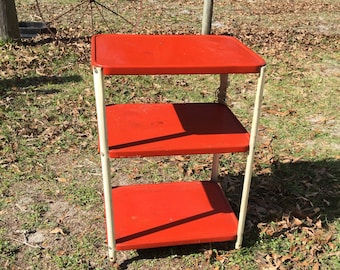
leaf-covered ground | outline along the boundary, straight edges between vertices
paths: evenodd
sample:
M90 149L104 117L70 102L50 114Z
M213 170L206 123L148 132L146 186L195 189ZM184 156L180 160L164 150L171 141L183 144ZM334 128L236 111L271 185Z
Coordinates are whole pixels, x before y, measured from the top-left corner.
M0 233L0 265L5 269L290 269L338 269L340 252L339 232L340 228L339 115L338 103L340 76L339 36L340 4L338 0L288 1L225 1L215 2L212 30L213 34L227 34L237 37L264 57L268 63L268 70L260 131L243 248L233 251L233 243L210 244L121 252L115 265L110 265L106 257L100 162L97 149L96 118L90 64L90 36L97 31L158 34L177 33L199 34L203 4L196 1L102 1L121 16L106 14L110 24L92 25L87 7L52 21L52 26L58 30L56 36L48 34L25 40L21 44L3 43L0 48ZM105 80L106 85L116 88L108 97L115 102L210 101L214 99L217 77L211 76L157 76L149 78L141 76L131 78L119 77ZM114 160L112 170L113 184L121 184L205 179L209 177L212 160L209 154L195 157L183 156L120 160ZM234 209L238 211L245 155L228 155L221 157L220 182ZM230 105L248 128L256 77L232 76L230 90ZM39 12L35 1L16 1L19 20L40 20L49 21L68 10L75 1L39 1ZM100 22L100 17L96 17L95 23Z

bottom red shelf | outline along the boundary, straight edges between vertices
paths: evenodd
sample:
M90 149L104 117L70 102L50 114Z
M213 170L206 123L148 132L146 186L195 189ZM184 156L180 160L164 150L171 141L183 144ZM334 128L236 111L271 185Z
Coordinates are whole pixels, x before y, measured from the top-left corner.
M132 185L112 188L113 204L114 208L116 248L118 250L138 249L189 244L195 244L209 242L218 242L235 240L237 233L237 219L222 191L217 183L211 181L183 182L154 184Z

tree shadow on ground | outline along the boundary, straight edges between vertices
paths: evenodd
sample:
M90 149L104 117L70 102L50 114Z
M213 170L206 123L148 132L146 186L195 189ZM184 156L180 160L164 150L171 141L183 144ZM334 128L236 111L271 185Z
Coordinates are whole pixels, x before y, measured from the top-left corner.
M265 223L278 222L287 216L296 218L300 220L308 219L313 222L317 222L317 220L332 222L340 217L340 160L322 160L320 161L303 161L292 163L274 163L268 173L257 175L253 177L249 199L247 218L243 244L244 247L252 247L259 239L259 232L258 225ZM223 243L205 244L181 246L156 248L142 250L138 250L138 256L123 261L120 265L120 269L127 269L130 264L136 261L147 259L164 258L175 256L183 256L198 253L202 253L212 247L225 251L234 249L234 242ZM221 185L229 200L236 214L239 210L243 179L243 175L227 175L220 178Z
M82 81L82 77L78 75L71 75L69 76L38 76L28 77L22 78L18 77L7 79L0 79L0 97L10 96L14 96L28 89L37 88L46 85L57 85L74 82L78 82ZM60 91L52 87L51 89L50 87L45 89L37 89L33 90L38 94L51 94L56 93Z
M303 219L307 217L326 219L332 221L340 216L339 206L340 160L322 160L313 162L305 161L285 164L281 163L273 164L272 173L268 175L259 175L254 177L250 194L248 212L248 219L258 222L270 222L282 217L283 214L289 214L298 218Z
M145 260L149 260L165 258L171 258L173 260L179 259L183 256L198 254L202 254L206 251L211 249L211 244L205 243L206 244L187 245L168 247L164 247L145 249L137 250L138 255L134 257L125 260L119 265L119 269L128 269L129 265L137 261ZM118 255L119 257L119 252Z
M88 35L84 34L86 35L76 36L78 37L70 36L71 37L65 36L60 36L42 35L38 35L37 37L30 39L22 39L21 44L25 46L29 46L33 47L48 44L55 42L59 42L65 44L71 44L80 42L89 43L91 39L92 35Z

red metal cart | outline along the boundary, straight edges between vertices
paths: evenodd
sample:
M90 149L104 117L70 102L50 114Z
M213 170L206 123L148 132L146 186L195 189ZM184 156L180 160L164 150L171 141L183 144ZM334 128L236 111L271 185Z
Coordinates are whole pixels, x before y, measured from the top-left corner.
M92 62L96 100L105 203L109 259L116 260L116 250L136 249L175 245L236 240L236 249L241 246L245 223L254 154L254 150L264 83L265 61L235 38L226 36L202 35L137 35L103 34L92 37ZM219 103L144 104L120 104L105 106L103 75L134 75L172 74L220 74ZM211 181L198 181L174 183L147 184L112 187L110 173L110 158L125 158L139 156L163 156L187 154L208 154L214 154ZM237 73L259 73L251 130L249 134L225 103L225 94L228 83L228 75ZM240 211L237 219L222 191L215 181L218 175L219 154L231 152L248 152Z

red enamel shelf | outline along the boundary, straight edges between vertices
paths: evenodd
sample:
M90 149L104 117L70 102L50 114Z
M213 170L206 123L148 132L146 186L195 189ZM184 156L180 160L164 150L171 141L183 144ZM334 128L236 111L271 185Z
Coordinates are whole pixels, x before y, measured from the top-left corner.
M157 74L215 74L238 73L258 73L261 67L265 65L265 61L235 38L229 36L211 35L134 35L105 34L93 36L91 57L92 65L98 67L102 67L104 74L108 75Z
M227 106L215 103L192 103L188 104L123 104L106 106L108 136L109 154L111 158L116 158L138 156L158 156L215 153L242 152L248 151L249 143L249 134Z
M124 186L117 187L112 189L112 193L114 209L114 226L117 250L140 249L157 247L210 242L218 242L235 240L237 233L237 227L238 221L222 191L216 182L208 181L197 181L193 182L184 182L153 184L147 184Z

